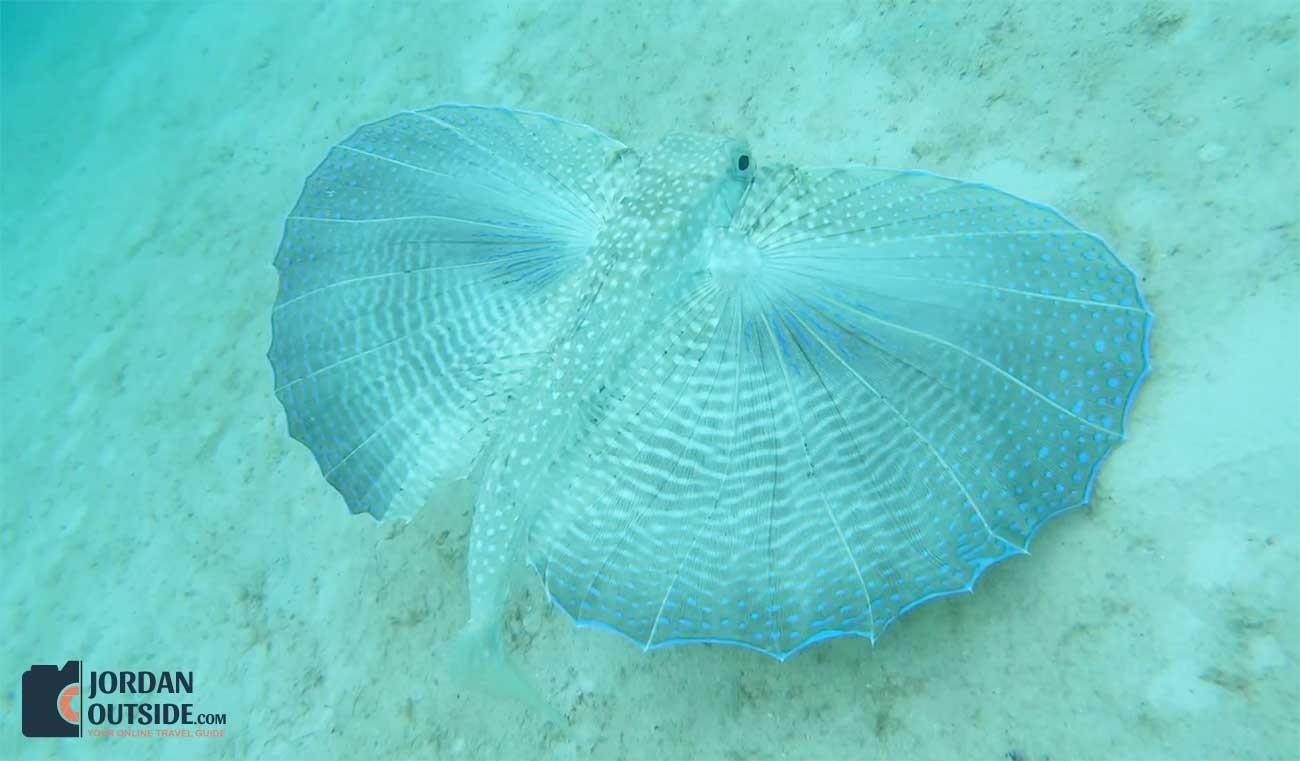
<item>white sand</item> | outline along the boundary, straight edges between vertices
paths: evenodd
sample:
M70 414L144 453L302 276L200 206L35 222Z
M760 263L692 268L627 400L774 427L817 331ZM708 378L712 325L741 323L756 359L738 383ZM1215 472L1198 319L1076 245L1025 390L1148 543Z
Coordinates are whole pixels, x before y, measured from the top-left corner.
M1300 448L1300 290L1297 17L1291 4L1041 3L951 6L886 2L861 14L827 4L792 13L759 3L684 3L667 12L525 8L491 13L447 5L10 6L3 8L3 501L0 671L13 687L0 695L0 757L577 757L1252 758L1300 756L1300 560L1297 556ZM574 628L523 569L507 624L513 656L572 721L568 734L546 729L534 715L450 688L438 657L467 614L462 568L469 507L463 496L403 527L350 516L305 449L287 436L265 357L276 277L270 265L284 218L310 169L352 128L400 109L448 101L506 103L585 121L640 147L675 128L747 135L758 160L912 166L984 180L1058 207L1108 239L1140 272L1157 317L1152 374L1129 421L1131 438L1104 467L1092 509L1065 516L1039 535L1032 554L990 571L973 596L923 606L893 629L874 652L863 640L836 640L781 664L739 649L703 646L643 654L612 634ZM19 676L29 664L83 657L90 668L193 669L197 707L229 714L227 739L27 741L18 734Z

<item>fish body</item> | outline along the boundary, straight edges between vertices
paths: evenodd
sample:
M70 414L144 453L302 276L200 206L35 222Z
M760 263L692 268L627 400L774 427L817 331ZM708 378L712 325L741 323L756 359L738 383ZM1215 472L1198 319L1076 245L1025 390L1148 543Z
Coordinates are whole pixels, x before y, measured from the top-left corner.
M281 275L270 355L291 433L307 445L351 509L381 518L410 516L444 480L471 477L478 483L468 554L470 619L457 651L467 673L484 675L519 697L528 694L501 658L500 621L511 571L525 560L536 568L551 599L580 623L614 630L646 649L689 641L736 644L783 659L814 642L846 634L874 641L906 611L932 598L970 590L985 568L1026 548L1045 521L1087 501L1101 462L1123 438L1125 415L1149 366L1150 315L1133 274L1102 241L1050 208L989 187L917 171L764 165L741 140L709 135L670 135L643 155L588 126L515 109L452 105L401 114L361 129L334 149L309 179L289 221L276 263Z
M690 272L697 272L708 253L700 249L707 229L731 221L717 210L732 199L731 207L747 187L753 171L732 171L736 159L749 154L743 143L712 137L671 136L638 167L639 177L612 200L612 212L599 228L581 273L556 297L555 336L505 417L503 428L515 434L496 442L483 475L470 542L469 569L472 620L498 621L510 569L522 559L523 535L538 511L552 498L543 492L556 480L549 474L567 458L610 402L608 398L633 380L625 376L639 365L637 354L646 350L646 335L665 323L679 304L690 298Z

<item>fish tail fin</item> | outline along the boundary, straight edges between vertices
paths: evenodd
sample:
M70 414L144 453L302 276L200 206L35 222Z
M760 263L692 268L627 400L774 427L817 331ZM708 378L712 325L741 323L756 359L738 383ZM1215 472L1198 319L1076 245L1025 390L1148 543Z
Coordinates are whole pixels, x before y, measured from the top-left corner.
M458 635L451 649L449 670L456 681L496 697L518 701L539 714L549 722L559 727L568 725L564 715L546 701L539 690L524 677L506 657L498 623L479 624L471 621Z

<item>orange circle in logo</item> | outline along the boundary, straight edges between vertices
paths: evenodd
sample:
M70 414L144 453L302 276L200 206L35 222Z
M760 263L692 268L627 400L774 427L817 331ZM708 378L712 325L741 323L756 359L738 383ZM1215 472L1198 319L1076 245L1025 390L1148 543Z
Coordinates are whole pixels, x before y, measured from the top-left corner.
M79 704L80 690L80 683L72 683L63 688L58 697L57 706L59 715L67 722L73 724L79 724L80 716L80 708Z

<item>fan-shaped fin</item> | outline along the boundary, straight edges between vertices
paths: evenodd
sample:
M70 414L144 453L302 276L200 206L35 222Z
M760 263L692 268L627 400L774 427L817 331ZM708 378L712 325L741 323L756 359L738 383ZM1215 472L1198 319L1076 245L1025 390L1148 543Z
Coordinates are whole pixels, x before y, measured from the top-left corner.
M282 281L273 316L273 341L269 354L291 432L314 453L327 479L343 494L351 510L376 515L407 515L421 505L437 480L466 476L478 451L490 439L500 408L564 319L550 297L581 267L635 157L620 143L588 127L544 115L498 108L444 106L402 114L361 128L335 148L309 178L288 221L276 263Z
M1123 435L1124 412L1147 368L1146 339L1150 320L1133 275L1104 244L1054 211L993 189L921 173L854 168L806 172L776 166L760 170L726 233L726 277L709 274L714 238L703 252L695 289L669 324L656 327L592 432L555 472L557 486L532 529L532 558L553 598L578 621L614 628L647 648L682 641L726 641L784 657L811 642L845 633L874 639L908 608L936 596L969 589L986 567L1026 548L1036 529L1052 516L1086 501L1097 466ZM756 248L758 265L737 267L748 247Z

